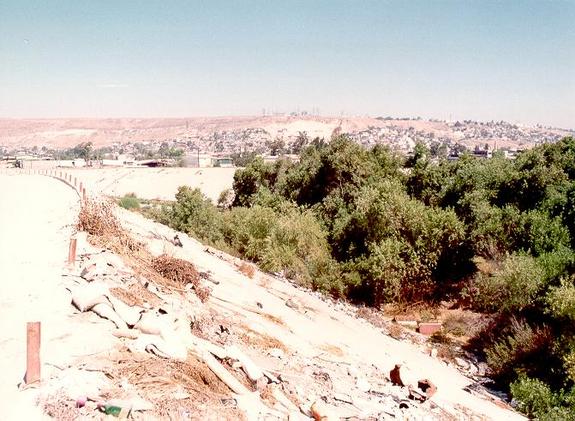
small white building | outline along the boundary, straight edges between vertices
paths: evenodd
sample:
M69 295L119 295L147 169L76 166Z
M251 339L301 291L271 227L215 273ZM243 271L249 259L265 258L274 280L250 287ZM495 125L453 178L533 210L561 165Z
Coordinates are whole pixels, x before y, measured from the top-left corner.
M69 160L59 160L57 164L58 167L74 168L78 168L85 167L86 165L86 161L81 158L77 158L79 159Z

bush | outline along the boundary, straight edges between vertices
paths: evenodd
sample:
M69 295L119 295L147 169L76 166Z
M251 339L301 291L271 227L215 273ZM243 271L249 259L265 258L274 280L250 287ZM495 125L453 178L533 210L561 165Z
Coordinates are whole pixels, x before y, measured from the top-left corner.
M556 403L557 399L551 390L548 385L536 379L532 379L526 376L522 376L510 385L511 395L518 403L517 409L531 417L538 417L548 412Z
M118 200L118 205L123 208L128 210L137 209L140 207L140 202L136 195L133 193L128 193Z
M223 209L229 209L231 206L234 200L234 193L232 189L224 189L220 194L217 203L218 208Z
M294 279L303 285L335 292L341 291L341 285L336 285L339 281L337 265L332 261L329 248L323 230L310 211L303 211L292 205L286 204L277 213L271 209L257 205L250 208L234 208L224 215L224 237L229 246L241 255L258 263L263 270L274 272L283 271L288 278Z
M495 333L497 339L486 347L485 351L487 362L491 369L495 379L504 384L514 379L518 371L534 375L550 376L548 366L536 365L532 362L546 360L546 364L551 365L550 359L553 337L548 327L532 327L526 321L511 317L508 326Z
M169 225L178 230L185 232L211 244L217 244L223 239L221 214L211 201L204 196L198 188L192 189L186 185L178 188L176 195L176 201L168 211L167 219L169 220Z
M507 257L493 275L478 273L470 286L466 289L465 293L470 295L474 307L480 311L495 312L517 312L532 304L544 281L544 271L533 257L526 255L512 255Z
M372 243L369 247L369 256L358 260L357 268L361 274L363 279L362 289L368 289L372 299L365 300L378 307L387 302L395 302L400 300L402 296L402 284L407 272L407 264L401 256L402 251L405 247L404 243L398 239L390 238L376 243Z
M266 247L273 225L277 223L275 213L272 209L255 206L251 208L241 207L232 208L229 212L222 213L222 232L224 240L227 244L241 256L254 261L260 261L262 250Z
M575 322L575 286L573 278L568 279L563 279L558 287L552 287L546 296L546 300L548 308L548 312L557 318L562 318L566 319L571 323Z
M561 390L557 392L552 391L550 387L540 380L522 375L510 385L511 393L513 398L517 403L517 409L532 418L544 421L571 421L575 420L575 388L571 388L568 392Z
M446 333L458 337L465 336L470 337L478 333L482 325L481 316L477 314L461 311L451 312L444 318L442 325L442 330Z

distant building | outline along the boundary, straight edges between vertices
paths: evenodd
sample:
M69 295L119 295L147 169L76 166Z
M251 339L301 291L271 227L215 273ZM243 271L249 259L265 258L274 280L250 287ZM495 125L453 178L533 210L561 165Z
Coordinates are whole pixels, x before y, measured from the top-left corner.
M81 158L77 158L79 159L69 160L59 160L57 165L58 167L77 168L85 167L87 164L85 160Z
M219 157L213 159L213 167L231 168L234 166L232 158L228 157Z
M484 145L486 146L483 148L476 146L473 152L474 157L487 159L492 158L493 154L493 152L489 147L488 145Z
M102 166L111 167L115 167L132 166L137 164L134 157L130 155L121 154L115 159L102 159L100 162Z
M183 163L185 167L199 168L214 167L224 167L228 168L233 167L233 159L227 156L214 156L210 154L198 153L197 151L185 154L183 158Z

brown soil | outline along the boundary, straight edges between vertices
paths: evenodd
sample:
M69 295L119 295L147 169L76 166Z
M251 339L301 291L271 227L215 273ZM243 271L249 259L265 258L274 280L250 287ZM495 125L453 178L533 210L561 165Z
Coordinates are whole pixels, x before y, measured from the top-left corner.
M266 334L257 332L251 329L244 326L244 331L238 335L240 340L245 344L254 348L267 350L268 349L277 348L287 353L289 351L285 344L276 338Z

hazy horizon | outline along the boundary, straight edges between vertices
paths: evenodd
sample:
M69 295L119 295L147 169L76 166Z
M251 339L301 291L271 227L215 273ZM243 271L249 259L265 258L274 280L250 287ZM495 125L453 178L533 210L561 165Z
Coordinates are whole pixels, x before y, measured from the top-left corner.
M189 1L157 2L80 2L0 1L0 118L189 118L262 115L263 110L287 113L306 110L326 117L353 116L421 117L425 119L497 121L575 129L575 112L571 103L575 95L575 1L542 2L417 2L343 1L335 0L310 2L212 1L207 4Z

